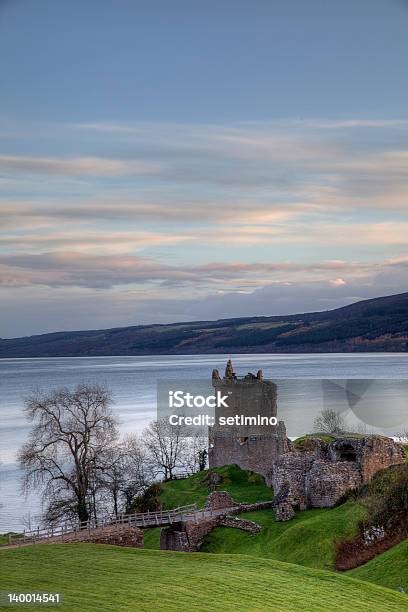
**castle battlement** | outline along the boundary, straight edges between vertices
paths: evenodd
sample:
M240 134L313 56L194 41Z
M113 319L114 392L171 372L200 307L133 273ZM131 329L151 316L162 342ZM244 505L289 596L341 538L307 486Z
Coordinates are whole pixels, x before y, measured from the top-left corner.
M269 483L272 477L272 465L280 456L289 450L290 443L287 438L285 424L281 421L274 425L252 426L248 429L233 426L229 427L216 425L209 429L209 467L219 467L229 464L236 464L243 469L251 470L263 475ZM213 370L212 377L213 387L228 396L228 407L216 408L216 423L220 416L229 417L234 415L277 417L277 386L273 381L264 379L262 370L258 370L257 374L249 373L243 376L237 376L233 368L231 360L227 361L224 377L221 377L218 370Z

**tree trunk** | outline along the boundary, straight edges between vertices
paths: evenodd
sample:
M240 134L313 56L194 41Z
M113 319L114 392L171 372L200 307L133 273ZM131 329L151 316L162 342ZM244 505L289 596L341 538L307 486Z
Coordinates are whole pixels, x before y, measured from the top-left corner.
M85 498L79 498L78 501L77 509L79 521L82 523L83 522L87 522L89 519L89 514Z
M114 510L115 518L118 519L118 505L117 492L115 491L113 492Z

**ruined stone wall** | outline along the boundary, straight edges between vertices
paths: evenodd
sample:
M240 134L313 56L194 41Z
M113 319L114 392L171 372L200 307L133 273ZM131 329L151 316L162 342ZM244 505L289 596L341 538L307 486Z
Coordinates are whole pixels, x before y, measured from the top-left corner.
M392 465L405 462L405 455L402 447L391 439L381 436L369 436L358 438L344 436L336 439L328 444L320 440L312 440L300 450L292 451L280 457L273 465L272 483L277 501L277 514L281 513L283 518L291 515L290 507L331 507L348 491L369 481L375 473Z
M51 543L64 541L64 543L85 542L90 542L100 544L108 544L120 546L143 548L144 544L144 532L140 528L127 525L113 525L110 527L98 528L92 529L89 533L86 529L76 532L72 532L65 534L63 540L60 538L50 538L49 541Z
M222 526L227 527L239 529L245 531L254 535L260 532L262 528L256 522L232 516L225 516L220 519L218 526Z
M215 527L219 525L221 518L220 516L217 516L198 523L190 522L186 523L185 528L186 530L190 548L190 551L196 551L200 548L202 541L203 537L212 531Z
M364 446L360 462L362 474L363 482L368 482L376 472L391 465L405 463L405 453L403 447L389 438L378 437L376 438L368 439Z
M242 503L235 501L227 491L215 491L210 494L204 507L205 510L228 510L229 513L234 512L245 512L269 508L273 507L273 500L263 501L252 503Z
M316 460L309 471L305 474L305 495L308 506L321 508L333 506L344 493L349 490L358 487L362 482L361 472L356 464L351 462L330 462L323 460Z
M177 524L161 529L160 540L160 548L163 550L173 550L181 552L195 552L200 549L204 536L211 532L215 528L221 526L235 528L246 531L252 534L256 534L261 530L261 526L252 521L225 515L219 515L197 522L191 521Z
M239 504L239 509L238 507L237 513L248 512L272 508L274 507L274 500L269 500L271 501L257 502L251 504L247 503L243 503Z
M206 503L204 507L206 509L216 510L220 509L231 508L234 506L238 505L227 491L212 491L209 495Z
M182 552L190 552L192 551L187 533L185 528L185 524L181 523L177 523L167 527L161 528L160 535L160 550L170 550Z
M316 459L314 453L298 453L292 452L280 457L273 466L272 483L275 495L279 493L286 483L290 489L291 498L294 504L304 509L308 504L306 488L306 475L310 470L313 464Z

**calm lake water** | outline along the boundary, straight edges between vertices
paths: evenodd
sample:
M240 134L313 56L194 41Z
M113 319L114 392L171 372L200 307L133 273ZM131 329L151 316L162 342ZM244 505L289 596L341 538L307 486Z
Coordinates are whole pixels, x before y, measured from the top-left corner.
M322 407L322 399L316 379L371 379L384 381L386 404L399 404L399 415L406 400L405 386L387 384L387 379L408 379L408 354L323 354L281 355L247 355L215 355L73 358L0 359L0 532L22 529L29 517L32 525L36 527L41 508L37 495L32 495L26 499L19 489L20 476L16 462L16 452L25 440L29 430L23 411L25 397L36 388L47 389L87 382L105 383L112 391L115 403L113 408L123 432L140 431L156 416L156 386L159 379L209 379L214 366L223 372L227 358L232 357L235 369L239 375L262 368L267 379L303 379L303 381L281 381L278 385L278 416L285 421L289 435L295 436L310 430L313 417ZM391 434L401 431L400 423L392 419L383 426L384 431Z

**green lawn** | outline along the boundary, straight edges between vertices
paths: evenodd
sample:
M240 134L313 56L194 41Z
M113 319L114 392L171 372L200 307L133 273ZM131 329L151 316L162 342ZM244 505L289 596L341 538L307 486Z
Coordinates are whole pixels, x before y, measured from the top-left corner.
M161 528L157 526L156 528L146 529L144 532L144 549L153 549L160 550L160 534Z
M402 587L408 594L408 539L407 539L363 565L348 572L347 575L372 582L380 585L395 589Z
M203 545L200 552L206 552L218 554L242 554L265 558L274 559L320 569L334 569L334 540L352 537L357 531L357 525L364 512L362 507L349 501L337 508L331 509L314 509L298 512L292 521L282 522L277 522L273 511L268 509L249 513L242 513L242 517L256 522L261 525L263 529L260 533L253 535L241 530L227 527L219 527L210 532L203 540ZM145 548L160 549L160 528L145 530Z
M293 520L286 522L277 522L273 510L266 510L243 514L242 516L258 523L264 528L255 536L236 529L220 527L214 530L204 539L202 552L252 555L265 558L270 558L322 569L332 569L334 562L334 539L350 538L357 532L357 524L364 512L361 506L348 502L337 508L331 509L315 509L298 512ZM254 502L273 498L273 491L265 485L262 478L250 472L245 471L233 465L215 469L222 476L223 481L217 488L221 490L228 490L236 501ZM204 481L207 470L187 479L164 483L160 499L166 508L195 502L202 507L208 495L208 488ZM160 528L145 530L145 548L159 549Z
M199 507L203 507L209 495L209 489L205 479L209 472L216 472L222 476L222 482L217 486L217 490L228 491L235 501L253 503L260 501L267 501L273 499L273 490L266 486L262 477L256 474L241 469L234 464L220 468L215 468L203 471L186 479L170 481L162 484L162 491L160 495L160 500L166 510L187 504L196 503ZM160 528L145 529L145 548L160 549Z
M334 566L334 543L336 539L346 539L356 534L359 520L364 516L364 508L351 500L336 508L328 509L315 509L298 512L293 520L286 522L276 522L272 509L242 514L243 517L259 523L263 529L259 534L253 535L236 529L220 527L214 530L204 538L201 552L220 554L250 555L258 558L271 559L297 564L313 568L332 570ZM349 574L393 589L401 586L408 591L408 569L407 548L399 545ZM242 501L254 501L271 497L271 491L257 478L233 465L216 470L223 475L223 482L218 488L222 490L229 490L235 499ZM203 479L205 472L188 479L166 483L162 495L168 505L185 504L192 499L202 505L207 497L208 491ZM145 549L160 549L160 528L145 530Z
M8 544L9 540L9 533L4 533L6 534L0 534L0 546L7 544ZM10 531L11 535L17 535L17 533L11 532Z
M55 545L34 546L11 550L0 550L0 590L21 592L40 591L53 592L58 591L64 595L61 609L85 612L89 610L142 611L148 612L165 610L181 612L194 611L261 611L350 612L408 611L408 598L404 595L370 583L356 580L346 576L265 559L236 555L189 554L86 544Z
M208 484L206 483L205 478L209 471L216 472L222 476L222 482L217 487L218 490L228 491L236 501L252 503L259 501L265 501L273 499L273 493L272 489L266 486L261 476L241 469L235 465L231 465L220 468L215 468L203 471L189 478L181 480L169 481L162 485L162 492L160 495L160 500L166 509L193 503L197 503L199 507L202 507L207 499L209 492Z
M275 559L321 569L334 569L334 540L352 537L357 531L357 525L364 511L359 505L348 502L337 508L329 509L315 509L298 512L292 521L285 522L276 522L274 514L271 510L266 510L242 514L244 518L255 521L263 527L262 531L255 535L231 528L221 527L214 530L204 538L202 551L214 553L247 554L259 557Z

